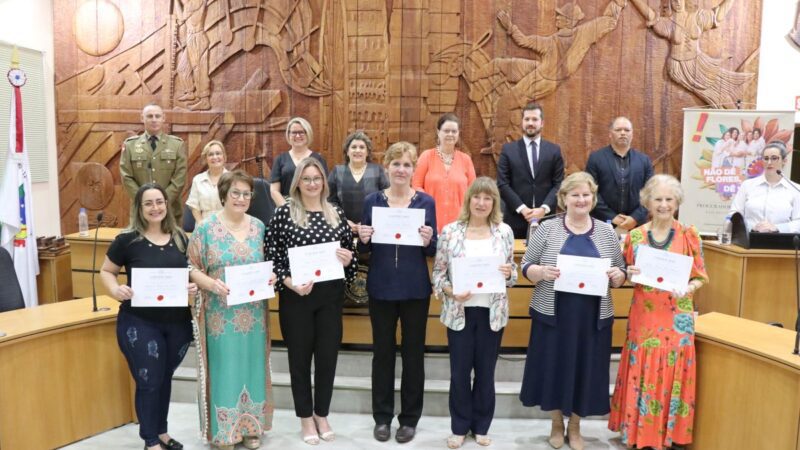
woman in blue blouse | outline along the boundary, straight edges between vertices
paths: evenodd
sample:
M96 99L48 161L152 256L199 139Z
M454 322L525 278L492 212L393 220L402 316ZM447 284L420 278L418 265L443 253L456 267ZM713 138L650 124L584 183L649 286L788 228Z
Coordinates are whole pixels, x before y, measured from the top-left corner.
M433 197L415 190L410 186L418 155L415 146L407 142L397 142L385 151L384 162L390 185L388 189L372 193L365 198L362 224L359 228L359 252L371 252L367 286L373 338L372 389L373 416L375 421L374 436L378 441L387 441L391 435L391 424L394 414L395 332L399 318L402 332L401 352L403 369L401 384L401 411L398 417L400 426L395 437L399 443L410 442L414 437L416 425L422 413L424 388L424 351L427 317L432 290L426 258L436 254L436 217ZM416 208L425 210L425 224L418 230L423 242L423 247L371 243L373 207Z

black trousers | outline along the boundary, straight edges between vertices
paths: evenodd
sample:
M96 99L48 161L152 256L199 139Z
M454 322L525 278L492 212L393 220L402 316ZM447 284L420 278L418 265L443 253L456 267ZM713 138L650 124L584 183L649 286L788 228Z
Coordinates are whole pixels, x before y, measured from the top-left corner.
M280 293L279 301L280 327L287 349L292 393L297 417L306 418L315 414L322 417L328 416L332 395L339 348L342 337L342 311L344 284L342 280L316 283L308 296L300 296L290 289L286 289ZM314 364L314 391L312 396L311 371L312 357Z
M422 413L425 375L424 368L424 351L427 320L430 298L398 301L386 301L370 298L369 307L373 340L372 379L372 396L373 416L376 424L390 424L394 416L394 383L397 321L400 320L402 369L401 384L401 411L397 418L401 426L416 427Z
M184 357L193 338L191 322L163 323L142 319L121 308L117 320L116 334L119 346L126 359L136 385L135 396L135 408L140 426L139 434L148 447L159 444L158 436L168 431L167 421L171 392L172 376Z
M477 435L486 435L492 422L495 406L495 369L503 333L503 329L496 332L489 327L489 309L482 307L465 307L465 328L457 331L448 328L447 332L451 373L449 395L449 408L451 416L451 432L457 435L465 435L471 432ZM474 380L470 377L474 370Z

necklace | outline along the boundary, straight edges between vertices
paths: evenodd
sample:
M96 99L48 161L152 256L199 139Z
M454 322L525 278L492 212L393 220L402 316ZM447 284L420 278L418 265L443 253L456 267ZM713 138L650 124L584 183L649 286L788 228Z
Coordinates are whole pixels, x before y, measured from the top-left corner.
M573 232L582 232L591 228L591 218L587 221L589 222L585 221L581 224L575 222L567 216L565 216L565 222Z
M249 224L244 218L241 223L239 223L238 227L234 227L232 222L227 218L223 216L225 215L220 215L220 219L223 224L229 231L233 232L237 232L242 230L246 228Z
M367 166L365 163L365 165L360 168L361 169L356 169L351 165L349 165L350 170L352 174L354 177L358 177L362 176L365 172Z
M436 152L439 157L446 166L448 166L452 165L454 157L455 151L453 153L447 154L443 152L439 146L436 147Z
M668 247L672 240L674 235L674 229L670 228L669 232L666 238L662 241L657 241L654 237L651 230L647 231L648 240L651 247L658 249L664 249Z

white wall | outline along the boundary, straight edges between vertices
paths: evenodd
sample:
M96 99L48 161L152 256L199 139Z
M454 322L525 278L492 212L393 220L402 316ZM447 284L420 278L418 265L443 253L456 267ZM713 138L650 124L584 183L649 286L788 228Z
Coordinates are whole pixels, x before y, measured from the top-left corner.
M793 27L795 21L798 1L789 0L763 0L760 58L757 100L757 109L766 110L795 111L795 97L800 95L800 50L790 43L786 36ZM795 122L800 124L800 113L795 113Z
M60 235L60 218L55 120L53 34L53 13L52 0L0 0L0 40L17 45L44 52L44 80L46 88L45 100L49 122L47 141L49 165L49 182L33 183L34 229L37 236L45 236ZM10 61L0 61L0 70L4 75Z

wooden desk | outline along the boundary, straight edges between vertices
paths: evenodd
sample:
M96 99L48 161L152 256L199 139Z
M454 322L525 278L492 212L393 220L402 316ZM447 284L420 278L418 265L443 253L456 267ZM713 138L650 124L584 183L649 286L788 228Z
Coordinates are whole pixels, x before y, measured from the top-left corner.
M91 313L91 299L62 302L0 314L0 330L8 334L0 339L0 384L0 448L4 450L27 449L35 450L55 448L133 421L135 416L132 396L133 384L126 362L117 345L115 330L118 303L107 297L98 297L98 304L109 307L110 311Z
M73 295L77 298L91 297L92 293L91 275L92 271L92 257L95 229L90 229L88 237L82 237L75 233L63 236L71 247ZM95 265L95 272L99 273L109 246L122 229L102 227L98 231L98 240ZM109 295L98 276L96 275L95 280L97 295ZM118 279L121 284L125 283L126 278L124 268L122 268Z
M71 264L71 251L66 252L55 256L39 254L40 273L37 277L37 287L39 303L40 305L73 299L73 292L71 272L72 268Z
M734 245L723 246L713 241L703 241L706 268L711 282L698 291L695 301L697 309L700 313L718 312L766 323L771 322L779 322L788 328L793 328L797 316L794 250L777 250L747 249Z
M728 450L769 448L782 449L800 449L800 356L790 354L794 344L794 332L719 313L709 313L699 317L696 326L697 366L697 391L693 449L705 450L724 449Z

